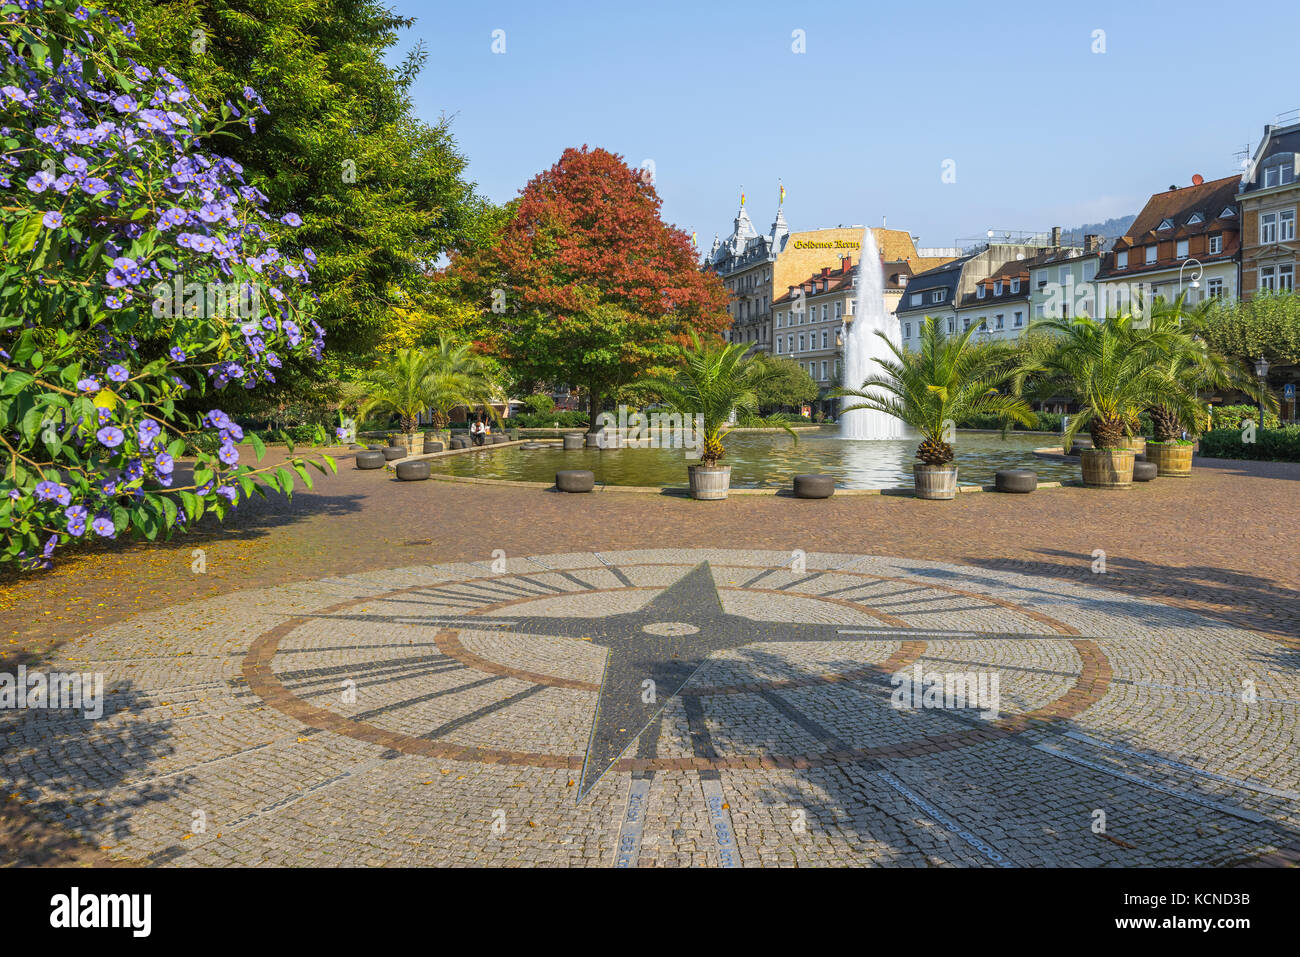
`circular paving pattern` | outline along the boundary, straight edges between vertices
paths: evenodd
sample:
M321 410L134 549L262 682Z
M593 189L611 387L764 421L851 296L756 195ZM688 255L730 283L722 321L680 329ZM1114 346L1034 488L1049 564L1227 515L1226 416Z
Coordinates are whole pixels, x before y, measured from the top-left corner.
M127 859L182 863L723 865L852 864L1011 866L1233 864L1300 845L1300 781L1295 734L1300 682L1269 640L1168 606L1054 580L936 563L863 556L706 549L553 555L397 569L246 592L141 615L88 636L49 668L102 673L109 692L102 719L55 711L3 712L5 793Z

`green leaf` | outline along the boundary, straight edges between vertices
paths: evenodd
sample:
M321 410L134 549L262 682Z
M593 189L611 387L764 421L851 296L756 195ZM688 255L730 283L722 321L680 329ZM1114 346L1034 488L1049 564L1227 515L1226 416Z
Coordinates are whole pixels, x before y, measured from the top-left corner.
M254 432L250 432L248 436L250 443L253 447L257 461L261 461L265 454L266 450L264 443L258 435Z

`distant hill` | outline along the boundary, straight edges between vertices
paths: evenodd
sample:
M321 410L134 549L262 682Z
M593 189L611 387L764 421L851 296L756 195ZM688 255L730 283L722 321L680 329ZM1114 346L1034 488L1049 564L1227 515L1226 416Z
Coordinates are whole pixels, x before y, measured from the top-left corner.
M1110 218L1103 222L1086 224L1063 230L1064 239L1070 244L1082 245L1083 236L1090 234L1097 234L1108 240L1114 240L1124 235L1136 218L1136 214L1131 214L1126 216Z

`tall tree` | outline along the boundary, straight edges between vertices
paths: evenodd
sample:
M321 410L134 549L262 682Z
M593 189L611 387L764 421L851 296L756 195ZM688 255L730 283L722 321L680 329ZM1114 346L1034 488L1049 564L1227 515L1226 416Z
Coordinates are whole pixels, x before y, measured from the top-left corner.
M571 383L586 390L593 419L608 397L640 375L668 372L692 332L712 340L727 325L726 292L718 278L700 271L689 236L660 219L661 200L649 178L607 150L569 147L554 166L534 177L523 190L496 244L454 257L451 269L481 301L486 316L482 338L501 357L516 379Z
M189 81L193 94L214 107L228 101L260 135L226 142L228 153L243 166L246 180L268 194L274 207L298 210L304 223L289 246L312 248L320 263L312 278L329 351L341 356L366 351L377 343L396 309L421 295L433 265L449 249L482 241L492 234L492 208L464 177L466 159L458 150L445 117L430 125L414 116L408 92L426 57L419 45L394 69L383 58L413 20L397 16L376 0L107 0L111 10L136 23L144 65L166 61Z

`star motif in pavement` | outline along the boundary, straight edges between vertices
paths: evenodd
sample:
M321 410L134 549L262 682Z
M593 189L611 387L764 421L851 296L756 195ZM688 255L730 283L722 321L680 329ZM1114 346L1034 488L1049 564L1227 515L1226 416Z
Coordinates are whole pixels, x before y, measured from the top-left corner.
M637 611L596 617L506 616L419 619L423 623L451 627L496 630L588 640L608 651L578 790L580 801L714 653L762 642L979 639L1028 640L1078 640L1076 635L965 631L763 621L728 613L723 608L707 560L698 565ZM648 702L643 693L646 680L653 681L654 694Z

